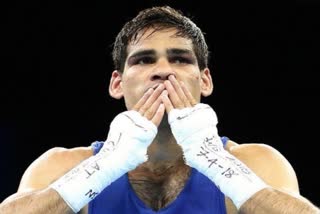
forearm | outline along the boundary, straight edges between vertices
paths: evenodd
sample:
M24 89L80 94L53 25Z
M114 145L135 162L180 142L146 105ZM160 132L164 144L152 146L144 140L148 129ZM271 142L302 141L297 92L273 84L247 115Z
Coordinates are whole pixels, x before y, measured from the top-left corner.
M273 189L259 177L247 166L240 160L224 149L216 128L217 120L215 113L210 106L202 104L198 104L192 108L186 108L182 110L176 109L172 110L169 115L169 122L173 133L178 143L182 148L184 153L184 157L188 165L195 168L200 172L208 177L211 181L215 183L224 194L232 200L234 204L241 213L277 214L281 213L296 214L320 214L319 209L307 200L301 197L295 197L289 194Z
M307 200L301 197L295 197L284 192L279 191L271 188L267 188L258 192L254 195L241 206L239 213L244 214L254 213L267 214L276 214L280 213L287 214L320 214L320 210L317 207Z
M49 188L44 190L32 192L19 196L19 195L7 199L0 204L0 213L3 214L21 213L28 214L44 214L42 213L51 214L69 214L73 213L69 207L59 195L55 190Z

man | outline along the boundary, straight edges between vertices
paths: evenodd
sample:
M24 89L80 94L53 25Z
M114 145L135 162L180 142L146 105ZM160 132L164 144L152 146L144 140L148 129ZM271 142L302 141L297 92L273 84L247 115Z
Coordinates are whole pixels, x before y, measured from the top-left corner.
M214 110L208 105L201 103L201 96L209 96L213 89L212 79L207 65L208 49L201 31L191 20L169 7L155 7L140 12L136 18L126 24L118 35L114 44L113 57L115 68L110 81L109 92L112 97L118 99L124 98L128 111L121 113L112 121L106 142L96 142L92 146L69 149L54 148L46 152L31 164L22 177L18 191L1 203L0 214L15 213L72 213L76 212L93 214L106 213L239 213L320 213L318 208L300 195L296 175L290 164L279 152L267 145L253 144L238 144L224 137L219 137L216 127L217 119Z

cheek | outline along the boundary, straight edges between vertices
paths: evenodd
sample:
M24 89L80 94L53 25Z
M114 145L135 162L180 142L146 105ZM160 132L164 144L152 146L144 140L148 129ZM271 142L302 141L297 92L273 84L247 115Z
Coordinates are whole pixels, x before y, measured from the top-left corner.
M133 78L126 78L128 79L124 79L122 85L126 106L128 109L132 109L133 107L143 95L143 84L139 83L139 81L138 81Z
M201 84L201 77L198 72L196 76L195 74L193 85L194 86L193 89L194 90L193 93L194 98L198 101L200 101L201 93L201 88L200 90L201 86L200 88Z
M193 96L197 101L200 101L201 93L200 88L200 84L201 80L199 75L195 75L193 76L186 81L185 82L186 84L188 89Z

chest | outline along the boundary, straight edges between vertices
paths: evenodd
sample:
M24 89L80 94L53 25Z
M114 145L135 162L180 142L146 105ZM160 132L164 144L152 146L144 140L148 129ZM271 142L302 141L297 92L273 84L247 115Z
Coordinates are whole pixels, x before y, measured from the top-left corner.
M189 178L191 173L191 169L185 165L180 166L170 167L164 171L158 172L151 172L148 170L138 170L135 172L129 174L129 181L132 187L136 194L144 203L147 206L154 210L158 210L165 207L173 201L174 201L184 188Z

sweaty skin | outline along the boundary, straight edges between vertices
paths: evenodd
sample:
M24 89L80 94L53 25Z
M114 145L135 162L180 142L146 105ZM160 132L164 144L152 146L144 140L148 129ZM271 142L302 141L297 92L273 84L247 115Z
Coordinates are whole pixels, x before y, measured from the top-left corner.
M158 133L155 139L148 149L149 160L128 173L130 182L137 194L145 204L156 210L164 207L174 200L183 188L190 174L190 168L184 164L181 149L176 143L171 133L167 120L166 112L170 112L173 108L182 108L194 105L199 102L201 97L210 95L213 89L212 81L209 69L199 70L191 40L185 38L174 36L175 29L157 31L147 30L138 40L131 43L128 47L128 55L123 72L114 71L111 76L109 91L110 95L117 99L124 98L127 109L135 109L158 126ZM70 213L70 209L48 185L63 175L69 170L84 160L93 155L92 147L80 147L71 149L57 148L49 150L31 164L22 177L18 192L1 203L0 214L18 213L22 210L31 210L36 213ZM300 198L297 180L294 170L286 159L272 147L261 144L243 144L239 145L229 140L225 149L243 162L249 167L268 184L276 189ZM238 213L231 201L226 199L227 214ZM271 191L266 194L273 194L272 198L276 199L278 195L284 195L276 191ZM258 204L266 203L260 197L256 197L251 200L261 200ZM246 207L248 213L252 212L249 200ZM288 209L296 203L285 203ZM80 213L87 213L87 205ZM293 198L289 198L287 202L292 202ZM264 213L278 213L276 211Z
M147 88L153 87L163 83L165 86L164 92L160 95L168 113L173 108L182 108L191 106L200 101L200 97L210 95L213 89L212 81L209 69L199 70L192 47L192 42L188 39L174 36L175 29L157 32L148 31L140 38L138 42L133 42L128 48L128 56L123 73L116 71L113 74L109 90L111 95L116 98L125 98L127 108L130 109L142 95ZM190 172L189 168L182 162L182 152L180 147L176 143L168 126L167 118L163 118L156 138L150 146L148 151L149 157L149 161L143 164L135 170L129 173L129 177L133 187L137 194L146 204L155 209L163 207L170 203L182 190ZM291 192L298 193L298 187L295 174L289 163L276 151L270 147L256 144L244 145L239 146L233 142L229 142L226 149L231 152L255 171L268 183L278 188L284 189ZM228 198L226 201L228 213L236 213L236 209ZM270 161L274 161L273 170L279 170L279 174L275 173L271 173ZM253 157L260 157L258 160Z

